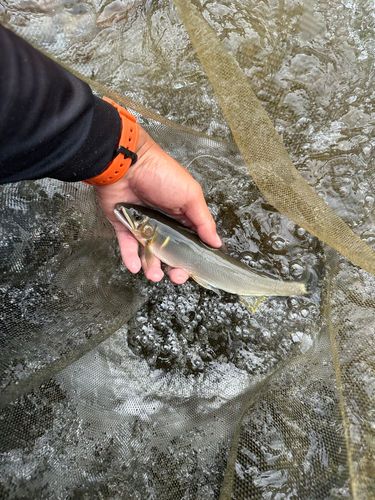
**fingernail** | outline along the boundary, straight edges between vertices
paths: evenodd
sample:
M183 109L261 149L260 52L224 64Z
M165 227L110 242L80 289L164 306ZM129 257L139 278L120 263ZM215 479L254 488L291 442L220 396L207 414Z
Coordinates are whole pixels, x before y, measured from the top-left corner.
M164 274L161 270L159 271L155 271L151 273L148 277L151 281L158 282L163 278Z
M131 273L137 273L140 269L140 265L136 261L132 261L127 264L127 266L126 266Z
M181 284L185 282L186 281L186 277L185 273L180 273L175 271L173 275L173 282L175 282L177 284Z

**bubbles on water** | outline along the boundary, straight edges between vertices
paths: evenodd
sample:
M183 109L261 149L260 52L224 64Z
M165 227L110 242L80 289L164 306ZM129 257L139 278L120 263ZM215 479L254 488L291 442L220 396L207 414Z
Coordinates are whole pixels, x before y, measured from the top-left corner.
M245 3L238 9L233 26L214 2L207 2L208 10L226 45L237 59L279 130L301 173L335 210L352 224L363 223L373 213L375 180L368 167L373 166L372 107L374 96L371 91L373 65L364 59L372 53L367 18L357 13L352 21L360 26L358 37L352 29L340 31L341 16L352 16L351 9L340 2L327 2L318 6L326 15L328 29L324 37L317 37L310 45L294 43L294 34L299 32L299 3L286 2L296 9L281 11L276 24L269 16L274 16L274 10L257 2L257 15L248 19ZM210 366L234 366L252 375L267 373L294 352L305 353L315 341L320 324L319 288L304 297L268 298L251 314L236 296L222 293L216 295L191 282L178 287L166 281L150 287L152 299L133 319L127 340L136 357L147 362L153 373L181 374L196 380L205 376ZM153 4L149 13L150 27L143 38L133 35L139 32L136 15L126 26L95 27L80 39L84 12L73 2L63 5L81 21L64 33L59 20L61 12L52 13L43 30L43 43L51 42L52 50L68 57L77 68L84 62L87 71L103 81L171 117L221 137L229 138L228 130L209 84L188 45L188 39L167 2ZM229 251L251 267L285 279L319 279L323 273L319 242L308 233L276 213L259 194L244 170L230 168L216 150L217 157L192 164L191 169L197 178L201 175L206 196ZM237 473L267 490L266 495L297 495L292 489L281 491L286 473L274 471L282 463L298 477L294 464L303 464L307 472L322 467L321 477L327 478L326 445L324 439L333 432L323 425L335 408L334 394L325 395L321 387L318 393L300 394L294 399L281 387L270 403L266 396L251 422L251 446L242 448ZM125 484L104 480L115 496L119 490L137 490L142 474L172 488L190 483L205 450L182 447L177 437L172 447L159 454L152 465L154 476L144 464L150 456L139 454L137 468L133 467L134 478ZM67 464L72 456L67 449L64 431L73 441L79 436L82 442L75 465L66 471L79 470L82 460L94 455L106 465L118 453L104 432L95 451L90 440L83 437L75 413L68 419L58 418L52 433L63 437L61 448L51 447L47 439L36 441L35 454L54 463L58 452ZM349 286L346 267L331 306L341 304L344 298L362 307L373 306L374 282L364 274L353 270ZM38 287L27 289L23 300L30 300L29 320L40 321ZM203 482L218 471L201 464L202 472L199 477L200 499L214 494ZM55 249L44 245L42 232L34 233L41 259L53 256ZM14 15L20 24L35 23L37 17L18 10ZM315 413L319 416L323 441L309 426ZM74 238L80 227L65 226L59 234ZM2 291L11 304L22 303L22 296ZM373 395L373 381L368 370L364 392ZM12 469L26 457L14 451ZM135 421L133 431L143 438L140 423ZM32 247L19 251L28 259L32 254ZM15 365L15 373L18 378L23 374L23 366ZM194 152L200 147L195 137L189 149ZM23 268L16 264L14 275L22 276ZM337 488L337 495L349 495L346 488ZM69 35L72 43L68 51L63 43ZM131 41L132 51L124 56L124 49ZM142 497L155 495L154 485ZM366 322L362 309L355 319ZM332 469L334 480L344 471ZM70 251L63 240L56 243ZM290 442L284 439L290 427ZM69 485L70 473L62 479ZM79 267L72 264L71 276ZM361 348L365 332L360 332ZM373 239L373 227L367 237ZM348 340L346 352L353 346ZM294 391L293 381L287 386Z
M271 297L261 302L254 312L250 312L237 296L222 292L217 293L204 289L191 280L179 287L165 280L152 286L151 299L130 324L128 342L131 349L146 360L154 370L181 370L185 375L205 372L211 362L232 363L238 368L252 374L266 373L269 369L295 349L304 350L310 346L316 334L320 316L319 309L319 289L315 289L313 295L297 297ZM211 188L208 201L213 210L220 234L229 252L240 259L250 267L283 279L306 279L312 275L316 277L321 276L322 266L315 238L273 210L252 185L243 185L241 189L235 189L235 182L231 185L224 179L223 183ZM297 341L291 337L301 331L305 332L304 342ZM234 180L239 173L233 166L229 177ZM200 165L198 161L192 165L194 171L200 172ZM221 199L222 203L218 205L211 200ZM206 175L208 167L205 163Z
M241 163L235 164L217 158L197 155L188 168L202 185L208 203L217 224L218 231L228 253L239 259L251 268L284 280L312 281L316 284L307 296L266 298L253 312L249 311L236 295L220 292L216 293L203 288L191 280L183 285L174 285L166 278L160 283L151 285L149 302L131 322L128 334L128 343L133 352L145 359L153 370L175 371L179 370L186 376L205 373L211 363L232 364L250 374L263 374L295 350L300 352L301 344L292 340L293 332L304 331L309 338L314 339L319 329L320 314L319 309L320 292L316 285L321 277L323 268L319 243L313 236L274 210L264 199L257 189Z
M298 279L302 278L304 272L304 268L302 264L302 263L297 261L290 264L290 273L294 279Z

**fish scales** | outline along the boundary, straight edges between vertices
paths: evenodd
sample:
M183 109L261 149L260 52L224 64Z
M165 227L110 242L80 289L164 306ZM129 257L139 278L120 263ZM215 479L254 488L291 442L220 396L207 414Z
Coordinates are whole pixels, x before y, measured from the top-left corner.
M280 280L251 269L243 263L227 255L218 249L212 248L202 242L194 232L170 218L156 211L139 206L122 203L116 206L115 214L133 234L141 244L145 245L146 255L151 253L169 266L183 269L202 286L212 289L219 289L242 296L300 295L306 292L304 283Z

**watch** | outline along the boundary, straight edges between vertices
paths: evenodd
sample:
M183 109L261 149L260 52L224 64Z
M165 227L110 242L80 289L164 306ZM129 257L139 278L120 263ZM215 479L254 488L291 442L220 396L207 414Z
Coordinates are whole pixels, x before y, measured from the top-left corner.
M109 98L103 97L104 100L116 108L120 116L122 124L122 129L118 147L115 151L112 161L108 165L106 169L100 174L90 179L82 181L85 183L91 185L103 186L113 184L122 178L127 172L131 165L132 165L136 162L138 157L135 152L138 141L139 133L139 128L135 118L132 114Z

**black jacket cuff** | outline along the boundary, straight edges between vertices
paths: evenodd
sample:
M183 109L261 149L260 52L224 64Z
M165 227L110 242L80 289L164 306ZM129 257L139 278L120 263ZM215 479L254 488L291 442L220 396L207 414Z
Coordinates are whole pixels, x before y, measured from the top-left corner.
M99 98L94 97L93 117L89 134L85 142L78 152L68 161L48 174L49 177L64 181L71 182L86 180L96 176L104 171L112 160L116 149L120 139L121 131L121 119L117 111L113 106Z

